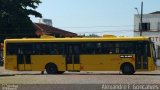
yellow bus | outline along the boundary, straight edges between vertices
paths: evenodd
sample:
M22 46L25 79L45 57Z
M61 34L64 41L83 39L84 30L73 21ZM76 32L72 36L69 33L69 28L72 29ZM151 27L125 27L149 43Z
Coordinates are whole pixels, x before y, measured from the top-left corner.
M148 37L98 37L96 38L42 38L11 39L6 39L4 42L4 65L5 69L11 70L24 71L45 71L45 69L48 74L61 74L65 72L66 71L78 72L79 71L122 71L123 74L128 74L126 75L134 74L136 70L137 71L152 71L156 69L156 59L154 45Z

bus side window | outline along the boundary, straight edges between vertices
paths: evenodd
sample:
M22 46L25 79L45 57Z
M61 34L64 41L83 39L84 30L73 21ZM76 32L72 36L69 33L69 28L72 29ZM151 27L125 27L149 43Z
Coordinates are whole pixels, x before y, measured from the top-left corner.
M24 54L24 48L23 44L17 44L17 48L18 46L17 50L17 54Z
M23 46L24 50L23 49L24 53L25 54L32 54L33 46L33 44L29 43L28 44L24 44Z
M107 42L103 43L103 53L108 54L112 54L116 53L116 49L115 42Z
M86 50L84 51L86 55L87 54L93 54L94 53L93 48L93 44L91 43L85 43L84 46L83 50L84 49Z
M50 43L52 44L48 44L50 45L45 49L48 50L48 54L55 55L59 55L64 54L64 49L65 51L64 46L64 44L60 43Z
M22 48L18 48L18 53L16 54L23 54L23 53L21 49Z
M59 54L63 55L61 54L65 54L65 45L61 43L61 44L58 45L58 48Z
M36 45L37 44L33 43L32 48L32 54L36 55L37 53L36 49Z
M83 43L80 45L81 47L80 46L81 50L81 54L95 54L96 52L96 44L94 43Z
M118 43L119 47L119 53L122 54L134 54L135 52L135 44L134 46L133 42L120 42Z
M16 51L18 51L16 45L16 44L7 43L7 53L6 51L7 55L15 55L19 52Z
M102 43L97 43L96 46L96 50L95 48L96 54L102 54Z
M34 53L38 55L41 53L40 43L36 43L34 47Z
M87 54L87 50L86 45L87 44L83 43L79 45L81 46L80 49L81 47L81 52L79 53L83 54Z
M92 43L86 43L86 46L87 54L93 54L93 52L94 54L93 47Z

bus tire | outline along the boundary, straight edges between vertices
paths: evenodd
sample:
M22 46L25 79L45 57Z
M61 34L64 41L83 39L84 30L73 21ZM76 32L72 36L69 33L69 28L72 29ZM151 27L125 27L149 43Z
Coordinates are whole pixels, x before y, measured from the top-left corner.
M58 72L57 67L55 64L51 63L50 63L45 66L45 67L47 74L57 74L57 70Z
M125 63L121 65L121 70L124 75L133 75L135 71L134 72L134 68L132 64L128 63Z
M62 74L66 71L59 71L56 73L61 74Z

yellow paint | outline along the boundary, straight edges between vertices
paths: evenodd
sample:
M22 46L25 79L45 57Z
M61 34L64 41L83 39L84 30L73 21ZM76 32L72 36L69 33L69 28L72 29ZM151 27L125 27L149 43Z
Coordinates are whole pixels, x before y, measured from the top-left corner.
M41 35L40 39L41 38L56 38L54 36L46 35Z
M17 56L15 55L8 55L5 59L5 69L12 70L17 70Z
M153 57L152 47L154 46L150 45L151 57L148 57L148 70L151 71L157 70L156 69L157 67L153 59L154 58L150 58Z
M103 35L103 37L108 38L116 38L116 36L114 35Z
M28 71L32 70L31 64L24 64L25 70L26 71Z
M6 63L5 59L6 61L6 43L4 39L3 53L4 62L4 68L6 64L5 63Z
M46 64L48 63L52 63L56 64L59 71L65 71L66 70L66 66L65 57L62 55L31 55L31 59L32 71L40 71L44 70Z
M18 70L20 71L24 71L25 69L25 65L23 64L18 64Z
M80 71L80 64L68 64L67 66L67 70L70 71Z
M148 59L148 69L149 71L153 71L156 70L156 66L155 63L154 63L152 58L150 56Z
M117 38L113 37L114 38L110 37L109 38L105 37L107 38L104 37L100 38L102 37L99 37L95 38L32 38L18 39L7 39L3 41L6 43L11 42L9 43L13 43L17 42L15 43L22 42L20 43L31 42L35 42L33 43L38 42L90 42L105 41L149 41L149 38L147 37L115 37Z
M120 58L120 55L118 54L110 54L106 55L81 55L80 58L80 66L82 69L80 70L85 71L116 71L120 70L121 63L122 64L125 62L129 62L135 67L134 61L130 58ZM134 56L133 54L132 56Z

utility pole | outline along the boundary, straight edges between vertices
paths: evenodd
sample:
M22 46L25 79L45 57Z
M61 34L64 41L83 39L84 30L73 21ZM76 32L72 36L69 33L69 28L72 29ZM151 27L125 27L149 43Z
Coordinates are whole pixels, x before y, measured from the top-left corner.
M141 3L141 11L140 24L140 36L142 36L143 28L142 24L143 22L143 0Z
M140 20L139 28L140 36L142 36L143 28L142 23L143 25L143 0L141 3L141 16L138 10L138 8L135 8L138 14L138 16Z

